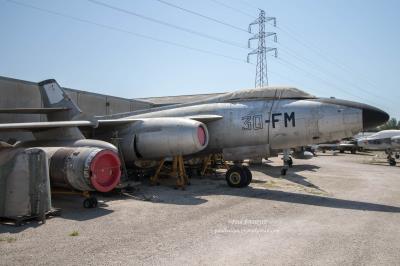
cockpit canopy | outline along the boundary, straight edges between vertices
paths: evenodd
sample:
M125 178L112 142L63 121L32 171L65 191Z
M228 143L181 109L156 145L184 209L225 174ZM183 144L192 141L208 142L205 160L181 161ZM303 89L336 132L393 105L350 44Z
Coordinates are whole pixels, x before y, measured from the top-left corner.
M261 87L263 88L248 89L236 91L231 93L227 93L223 95L218 97L220 100L225 101L243 100L250 99L312 99L317 97L312 95L293 87Z

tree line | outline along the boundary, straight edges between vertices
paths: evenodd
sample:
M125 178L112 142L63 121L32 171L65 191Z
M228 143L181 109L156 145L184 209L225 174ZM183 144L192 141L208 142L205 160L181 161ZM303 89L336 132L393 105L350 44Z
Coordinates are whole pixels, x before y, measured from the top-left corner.
M393 129L400 129L400 119L399 122L396 118L392 118L387 121L389 122L387 122L381 126L377 127L377 131Z

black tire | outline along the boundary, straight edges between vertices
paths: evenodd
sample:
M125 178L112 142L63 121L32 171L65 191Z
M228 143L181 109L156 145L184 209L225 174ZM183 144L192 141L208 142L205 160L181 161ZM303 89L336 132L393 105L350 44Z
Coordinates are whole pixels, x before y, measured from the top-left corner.
M396 163L395 158L394 160L393 158L389 160L390 167L391 166L396 166Z
M324 149L322 149L322 153L326 153L326 150Z
M281 175L284 176L287 174L287 169L283 168L282 170L281 168Z
M340 151L339 149L340 153L344 153L344 150L340 149Z
M83 207L87 209L89 208L93 208L91 207L92 205L92 203L90 199L91 198L88 198L84 200L83 203Z
M395 157L396 159L400 159L400 154L396 154Z
M245 186L245 185L248 181L248 177L245 170L244 171L243 167L237 166L232 166L226 173L226 178L227 184L231 187L240 188Z
M252 181L252 174L248 167L244 166L243 169L245 172L247 176L247 181L244 186L245 187L247 187Z
M91 208L97 208L98 204L98 202L97 198L93 197L89 198L89 199L91 202Z
M351 152L351 154L356 154L356 149L352 149Z

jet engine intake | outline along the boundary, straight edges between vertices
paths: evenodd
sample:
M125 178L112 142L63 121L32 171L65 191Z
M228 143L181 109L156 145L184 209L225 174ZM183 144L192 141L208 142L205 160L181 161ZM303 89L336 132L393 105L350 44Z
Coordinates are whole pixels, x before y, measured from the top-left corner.
M198 121L185 118L154 118L142 121L133 132L133 139L129 145L123 145L123 150L126 161L132 161L142 159L146 160L151 159L156 159L180 155L189 155L199 152L207 147L209 139L208 131L206 125Z

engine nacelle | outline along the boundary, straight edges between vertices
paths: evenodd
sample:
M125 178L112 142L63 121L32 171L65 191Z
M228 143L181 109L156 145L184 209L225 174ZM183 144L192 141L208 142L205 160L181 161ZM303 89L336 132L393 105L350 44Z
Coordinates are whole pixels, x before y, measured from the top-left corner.
M151 159L158 159L172 156L193 154L201 151L208 145L209 137L207 127L201 122L185 118L148 118L134 124L132 130L128 133L132 136L124 136L124 141L122 148L126 161L133 161L142 159L146 160Z
M81 191L93 191L106 192L110 191L116 187L120 181L121 172L120 168L121 164L118 154L113 151L106 149L91 147L45 147L44 149L49 155L50 174L51 184L54 187L59 187L70 188Z

